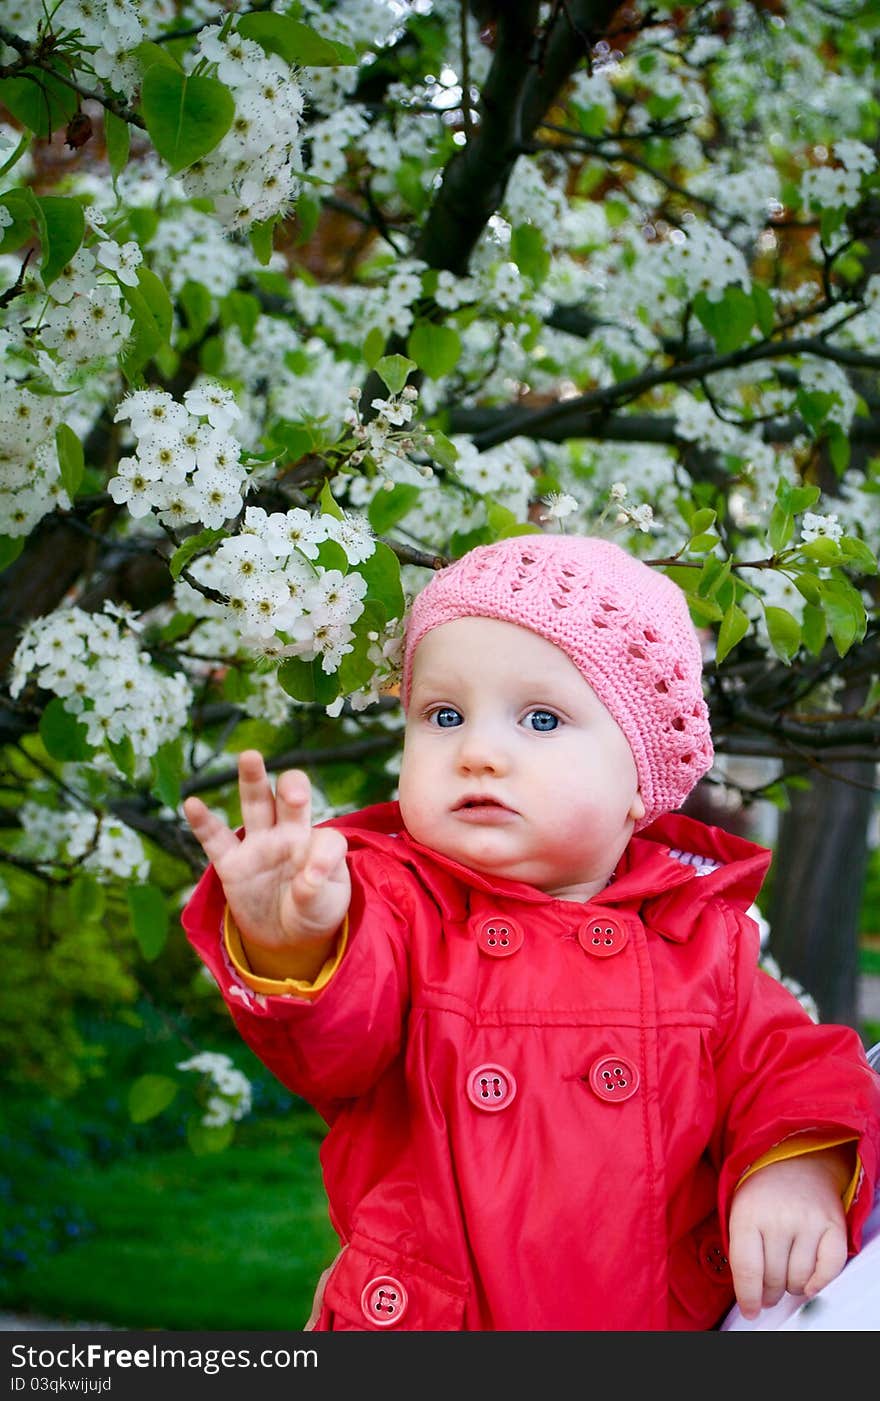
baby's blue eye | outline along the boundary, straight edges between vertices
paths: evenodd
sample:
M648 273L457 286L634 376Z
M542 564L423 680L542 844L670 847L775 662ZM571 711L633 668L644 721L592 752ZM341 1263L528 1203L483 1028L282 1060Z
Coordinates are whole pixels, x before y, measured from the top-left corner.
M550 711L537 709L528 713L525 719L530 728L537 732L550 732L556 729L560 723L558 717Z
M434 712L431 718L438 727L445 728L450 728L462 724L462 717L458 711L451 707L443 707Z

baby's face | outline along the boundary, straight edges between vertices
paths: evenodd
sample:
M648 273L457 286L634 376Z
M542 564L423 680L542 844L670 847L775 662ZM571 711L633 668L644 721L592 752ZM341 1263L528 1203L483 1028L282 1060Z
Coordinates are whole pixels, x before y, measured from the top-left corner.
M486 874L527 882L561 899L588 899L606 885L637 821L644 813L633 756L623 732L566 654L543 637L513 624L485 618L463 618L434 628L419 643L415 654L399 787L400 808L406 828L415 840Z

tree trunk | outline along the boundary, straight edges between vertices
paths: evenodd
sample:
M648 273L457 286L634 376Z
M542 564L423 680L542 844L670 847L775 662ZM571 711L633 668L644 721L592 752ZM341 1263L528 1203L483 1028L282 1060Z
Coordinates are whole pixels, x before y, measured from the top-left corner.
M867 863L867 829L874 802L874 764L846 760L835 767L834 775L822 772L814 777L809 790L793 791L790 809L783 814L779 829L769 913L770 949L784 975L794 978L815 998L822 1021L844 1024L860 1030L858 1008L859 960L859 923Z

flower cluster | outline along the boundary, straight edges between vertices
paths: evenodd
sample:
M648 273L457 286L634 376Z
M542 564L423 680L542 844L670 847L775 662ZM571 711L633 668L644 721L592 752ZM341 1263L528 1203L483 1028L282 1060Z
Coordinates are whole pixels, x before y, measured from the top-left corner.
M800 190L802 202L806 208L823 209L854 208L861 199L862 177L876 169L877 161L872 149L860 142L853 140L840 140L833 146L833 154L840 165L826 165L810 168L802 176Z
M233 28L224 31L214 24L201 31L192 64L206 60L229 90L236 106L231 128L213 150L183 171L182 183L189 196L210 198L219 221L229 230L244 229L284 213L300 186L297 171L301 166L299 131L303 105L303 92L287 64L276 54L266 54L259 44L242 36Z
M806 544L825 537L835 543L842 538L843 528L839 521L838 515L834 513L824 515L808 512L804 512L801 525L801 537Z
M19 854L33 857L46 866L63 864L91 874L104 881L116 879L143 882L148 878L150 867L141 838L118 817L89 810L72 808L62 813L29 799L22 806L18 815L22 831Z
M134 286L138 281L136 269L142 260L140 249L133 241L122 246L109 238L99 245L97 253L82 245L47 289L49 303L39 323L40 344L61 362L62 370L70 371L117 359L132 331L133 321L126 311L119 282ZM99 266L115 275L111 280L99 281Z
M90 614L77 607L65 607L26 625L14 653L10 693L16 698L31 677L43 689L61 698L66 710L80 719L90 746L99 750L107 740L114 744L130 739L136 763L143 765L165 743L176 737L187 724L192 695L188 681L179 674L168 676L157 671L139 647L125 612L108 603L103 614Z
M37 522L56 507L69 508L70 501L62 485L54 432L66 413L63 399L33 393L13 378L0 381L0 535L17 537L28 534Z
M206 1102L201 1122L204 1127L220 1128L231 1122L239 1121L249 1113L252 1105L252 1089L247 1077L235 1067L228 1055L212 1052L201 1052L177 1064L177 1069L198 1072L204 1076Z
M352 407L345 413L345 421L350 426L357 446L350 458L351 465L358 466L367 457L377 469L391 480L390 469L402 460L409 466L408 456L420 447L426 448L431 445L430 436L417 427L410 428L419 392L412 386L404 386L400 393L391 395L386 399L376 398L371 401L371 407L377 412L367 423L363 422L359 403L361 391L355 387L349 391ZM427 464L418 470L421 477L429 478L434 474L431 466Z
M241 413L231 392L216 384L204 383L185 391L182 405L164 390L137 390L125 398L116 410L115 421L128 421L136 441L135 453L118 461L117 474L108 482L108 491L116 504L124 504L135 519L155 511L160 521L174 529L197 523L217 529L240 512L247 481L247 471L241 462L241 446L228 430Z
M319 657L326 674L337 670L344 656L351 651L354 637L353 625L363 612L367 583L361 574L323 565L318 558L322 544L330 540L341 548L349 567L361 563L375 552L375 543L366 521L353 516L313 515L301 508L271 514L260 508L247 508L241 532L222 540L213 555L196 560L191 569L193 579L222 593L228 602L218 607L248 645L265 656L279 659L296 656L309 661Z

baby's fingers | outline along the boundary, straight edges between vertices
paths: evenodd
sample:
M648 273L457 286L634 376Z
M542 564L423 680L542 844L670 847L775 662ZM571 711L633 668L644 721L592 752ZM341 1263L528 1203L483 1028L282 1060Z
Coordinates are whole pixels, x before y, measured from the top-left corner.
M335 928L343 917L348 905L350 885L346 863L347 843L342 833L332 828L315 828L312 833L301 867L293 882L293 894L300 917L319 927Z
M223 819L209 809L201 799L192 796L187 798L183 804L184 815L193 833L210 861L216 864L226 853L236 849L239 844L237 838Z
M278 823L293 823L304 837L309 831L311 826L311 784L306 774L300 770L287 770L279 775L276 787L276 815Z
M846 1263L847 1257L847 1237L845 1228L835 1223L827 1227L820 1238L816 1252L814 1270L804 1285L803 1292L811 1298L840 1273Z
M345 869L345 860L347 852L347 843L343 834L334 828L314 828L311 837L300 874L301 879L306 889L315 890L332 880L338 879Z
M757 1229L745 1231L731 1232L729 1259L737 1301L745 1318L750 1319L758 1316L763 1303L765 1266L763 1237Z

